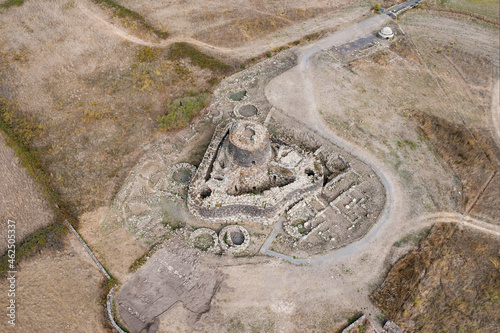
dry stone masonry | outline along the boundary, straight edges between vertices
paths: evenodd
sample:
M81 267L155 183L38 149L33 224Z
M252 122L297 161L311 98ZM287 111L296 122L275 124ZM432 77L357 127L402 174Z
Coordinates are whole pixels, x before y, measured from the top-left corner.
M191 213L201 219L212 222L249 221L265 224L274 223L279 215L288 207L301 200L305 196L319 192L323 184L323 173L321 163L314 155L276 139L270 138L267 128L257 122L248 120L228 121L219 125L200 165L191 182L188 193L188 206Z
M247 230L241 226L237 225L230 225L223 228L219 234L219 242L223 251L228 252L234 254L238 254L243 252L249 246L250 242L250 238L249 234Z

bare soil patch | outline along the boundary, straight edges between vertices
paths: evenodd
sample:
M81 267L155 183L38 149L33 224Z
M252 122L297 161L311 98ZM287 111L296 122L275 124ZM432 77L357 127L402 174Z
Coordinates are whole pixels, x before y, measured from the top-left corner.
M103 207L92 212L88 212L82 215L79 231L96 256L113 277L122 283L126 281L131 275L129 268L135 261L147 252L146 248L136 241L137 240L123 228L110 227L103 226L101 223L108 212L107 208Z
M219 271L203 269L202 265L198 265L200 252L188 247L181 241L172 240L166 243L167 248L161 250L123 286L115 299L121 316L129 328L134 332L156 332L160 322L158 317L179 301L189 311L188 322L191 326L206 312L210 309L210 303L222 280L222 275Z
M470 331L479 329L483 331L495 331L497 325L500 282L498 239L468 230L461 230L452 225L436 225L427 239L422 242L419 249L411 253L396 263L381 286L372 296L377 303L385 312L388 318L396 322L407 332L436 331L440 330L455 331Z

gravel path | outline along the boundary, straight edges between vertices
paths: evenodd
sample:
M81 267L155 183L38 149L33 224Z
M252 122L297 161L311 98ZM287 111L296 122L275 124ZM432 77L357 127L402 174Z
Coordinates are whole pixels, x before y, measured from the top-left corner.
M272 80L266 87L266 96L273 106L312 130L320 134L352 155L371 166L381 180L386 190L386 205L377 222L363 238L347 246L324 255L311 258L310 263L314 265L334 264L340 262L357 262L361 257L374 253L379 253L364 270L376 276L379 272L385 258L395 240L399 239L410 232L438 222L457 222L462 225L467 226L495 235L500 236L500 230L493 225L458 214L445 212L424 217L416 220L409 217L409 211L411 203L405 190L399 181L398 176L390 165L386 164L368 151L331 132L324 123L317 107L317 99L331 98L331 96L318 96L311 73L311 68L314 64L314 57L317 53L373 33L383 27L391 19L385 15L376 15L301 48L297 48L298 65Z

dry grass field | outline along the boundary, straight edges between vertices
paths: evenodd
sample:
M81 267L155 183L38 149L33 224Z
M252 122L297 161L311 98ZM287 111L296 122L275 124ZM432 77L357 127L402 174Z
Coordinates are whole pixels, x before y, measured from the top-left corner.
M81 231L103 262L117 278L124 281L130 277L129 266L146 251L123 229L113 231L102 238L98 224L109 203L131 168L152 142L160 137L177 135L163 133L156 118L170 112L169 107L183 98L193 98L211 90L221 77L238 68L242 61L259 55L273 44L281 45L315 32L333 28L342 23L359 18L367 9L367 5L354 1L346 3L321 1L311 9L308 2L269 5L260 13L262 3L246 4L247 11L232 3L190 5L190 12L185 12L186 5L165 6L158 19L148 11L137 10L144 17L142 25L119 15L109 7L84 0L47 2L23 1L2 3L0 7L0 97L2 101L2 119L8 127L20 125L11 121L10 114L25 122L16 131L40 158L41 165L55 194L68 204L72 216L81 218ZM59 243L52 244L57 250L46 250L22 262L19 278L25 285L19 290L23 298L19 310L24 318L18 327L23 331L51 330L96 331L103 324L102 308L95 306L103 280L82 263L80 247L66 240L64 250ZM21 169L13 154L2 142L2 186L8 190L2 192L2 203L9 202L2 214L2 228L8 217L19 222L18 241L40 228L55 222L49 203L37 191L37 184ZM204 38L217 45L245 46L251 40L254 44L234 58L225 50L224 56L215 58L189 46L174 43L188 37ZM43 299L44 288L51 288L54 300L40 311L36 322L34 310ZM158 37L151 33L152 28L174 38L158 44ZM213 24L220 25L218 40L206 33L215 28ZM281 32L279 37L271 34L280 28L291 28L290 33ZM330 15L344 12L353 15L347 19ZM63 292L56 292L56 283L63 285ZM81 303L71 304L71 299L82 299ZM0 244L3 253L6 244L3 238ZM270 16L264 12L270 9L275 13ZM222 20L214 19L219 10ZM34 328L37 321L44 324ZM61 306L68 311L57 311ZM213 5L212 12L205 10Z
M491 18L497 20L499 19L500 12L500 8L498 5L498 1L494 0L433 0L429 3L438 8L448 9L463 13L469 13L476 14Z
M494 198L496 177L484 188L491 176L498 172L498 149L495 144L490 112L493 88L498 71L499 57L497 28L477 21L468 21L415 12L406 14L400 21L400 28L408 35L398 37L387 49L383 48L342 65L325 56L317 61L315 72L315 86L322 99L319 107L329 125L337 134L366 148L392 165L412 197L412 208L414 212L451 210L468 211L484 197L474 201L484 189L489 202L482 206L482 213L475 209L471 212L498 224L498 203ZM327 96L336 96L333 101Z
M2 135L0 135L0 182L2 189L0 193L1 210L0 211L0 228L1 232L0 243L0 253L4 253L7 248L7 224L9 219L16 222L16 240L19 242L34 232L55 222L55 217L53 213L53 209L49 204L47 200L42 194L39 187L22 166L19 159L12 148L6 146L6 143Z
M373 298L384 311L387 317L396 322L407 332L434 332L438 331L461 332L494 332L497 328L499 314L500 284L500 261L498 253L498 239L466 230L457 229L455 225L436 225L427 239L421 242L420 248L399 261L391 270L381 287L373 294Z
M37 157L53 194L68 206L68 213L78 221L77 229L111 274L122 284L131 279L130 266L149 251L142 242L118 224L102 225L102 220L113 220L109 208L127 176L140 159L163 144L180 153L178 159L198 164L215 125L199 121L200 110L211 103L211 94L222 78L281 51L304 43L363 18L374 4L359 0L225 1L171 1L93 0L5 1L0 6L0 125L13 127ZM297 266L265 257L240 258L205 256L207 267L221 273L223 282L210 298L211 311L194 315L178 302L160 316L159 332L189 332L195 329L208 332L329 332L345 327L346 319L361 310L381 314L367 297L383 277L384 270L410 247L389 254L390 245L410 222L425 213L446 212L468 213L485 221L499 224L500 154L491 120L492 102L500 65L498 25L487 23L498 18L498 0L436 0L424 8L405 13L400 20L389 23L397 33L395 40L341 63L327 50L308 60L319 112L331 132L370 152L394 173L403 190L392 194L405 199L405 207L395 207L397 216L406 219L382 238L392 242L376 245L380 253L363 244L359 253L349 252L332 265ZM67 234L18 263L19 320L16 332L105 332L108 328L101 303L104 278L72 234ZM449 302L464 312L464 303L480 301L480 307L461 317L451 313L448 321L459 320L472 329L471 318L489 327L481 311L495 316L497 277L497 259L492 252L496 243L488 237L458 230L450 236L456 244L443 239L433 243L437 230L425 243L430 252L443 247L442 256L435 260L418 286L423 294L389 315L411 330L436 329L444 319L421 315L439 309L450 314ZM18 240L57 221L49 202L0 136L0 184L6 191L0 191L0 228L4 229L7 217L18 221ZM465 281L479 296L481 288L465 278L476 254L484 265L479 281L489 288L484 296L472 298L462 292ZM199 138L186 145L182 128L194 120ZM459 293L458 299L440 298L442 290ZM439 273L446 277L445 286L437 286ZM0 252L5 251L6 239L0 235ZM384 8L401 1L379 1ZM0 284L1 300L4 304L4 284ZM5 321L0 321L0 331L7 330ZM470 248L459 249L462 243L470 243ZM477 17L465 19L470 11Z
M10 326L4 318L0 321L0 332L44 332L107 332L103 306L100 305L102 288L105 279L94 263L78 241L72 234L67 234L59 248L47 248L34 256L21 262L17 268L16 307L16 323L15 327ZM7 283L0 283L0 301L3 307L8 302L7 293Z
M2 97L18 106L18 111L31 115L44 129L44 135L33 140L32 146L40 151L42 160L54 186L69 204L76 216L108 203L116 191L118 185L141 153L141 148L159 135L157 117L166 113L168 104L176 98L200 94L211 89L218 79L241 62L227 58L228 65L208 65L195 59L189 51L173 53L168 43L161 47L155 48L126 41L114 33L117 29L127 36L135 33L134 27L123 23L106 7L102 8L89 1L55 1L50 3L26 1L22 6L13 6L2 10L0 22ZM214 27L207 27L209 22L215 22L210 12L221 11L227 22L247 19L241 13L254 14L261 4L255 2L247 12L241 9L224 12L224 8L234 6L223 3L215 5L212 11L206 11L205 5L197 3L185 7L181 4L154 4L163 10L133 8L154 24L167 21L177 31L188 37L207 28L212 39ZM344 5L320 2L315 10L303 14L299 9L311 3L298 0L295 4L269 5L276 13L289 7L294 14L292 23L300 22L317 15L349 5L355 9L355 15L361 15L355 2ZM283 26L278 24L267 27L252 39L264 37ZM243 46L247 41L244 32L237 30L231 38L242 37L238 45ZM223 43L227 36L222 35L209 42L216 44ZM186 27L199 30L189 32ZM208 15L204 20L197 16ZM99 24L108 19L109 24ZM268 17L260 12L259 17Z
M362 2L355 0L342 1L334 0L320 0L306 1L302 0L284 1L267 1L263 0L243 1L202 1L194 2L163 0L154 2L119 0L118 3L139 13L155 26L165 30L172 36L189 36L212 45L230 47L237 47L264 37L286 27L299 24L307 20L328 14L350 6L359 6Z

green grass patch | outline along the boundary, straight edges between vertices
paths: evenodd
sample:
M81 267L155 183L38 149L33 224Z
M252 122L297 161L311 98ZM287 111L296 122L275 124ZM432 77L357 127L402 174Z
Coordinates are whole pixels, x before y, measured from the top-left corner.
M184 42L180 42L172 45L170 48L168 55L168 59L174 61L174 60L185 59L185 58L190 59L192 64L204 69L205 68L210 69L211 71L220 75L229 74L233 69L231 66L221 61L216 58L206 54L199 50L199 49Z
M418 144L408 139L406 139L402 141L397 141L397 146L401 148L401 147L406 146L410 147L411 149L415 149L418 145Z
M202 251L207 251L213 244L213 239L211 235L205 234L201 234L203 235L200 235L194 239L194 246Z
M104 5L113 10L117 17L129 19L139 24L147 30L153 33L158 37L162 39L166 39L169 35L167 31L162 31L154 27L147 22L142 15L130 9L123 6L112 0L93 0L94 3Z
M16 245L15 261L16 265L20 260L29 256L39 251L46 246L61 244L61 237L67 232L67 228L61 223L55 223L34 233L21 242ZM8 251L0 257L0 276L2 276L9 270L9 262Z
M8 0L0 4L0 8L8 8L14 6L21 6L24 2L24 0Z
M422 239L427 236L430 232L431 228L429 227L425 228L418 232L413 232L408 235L404 237L400 240L394 243L393 246L398 247L400 247L407 244L418 245L421 239Z
M210 100L210 93L205 92L192 96L184 97L176 99L168 103L166 114L158 117L157 120L161 130L166 131L184 128L203 108L207 106Z

